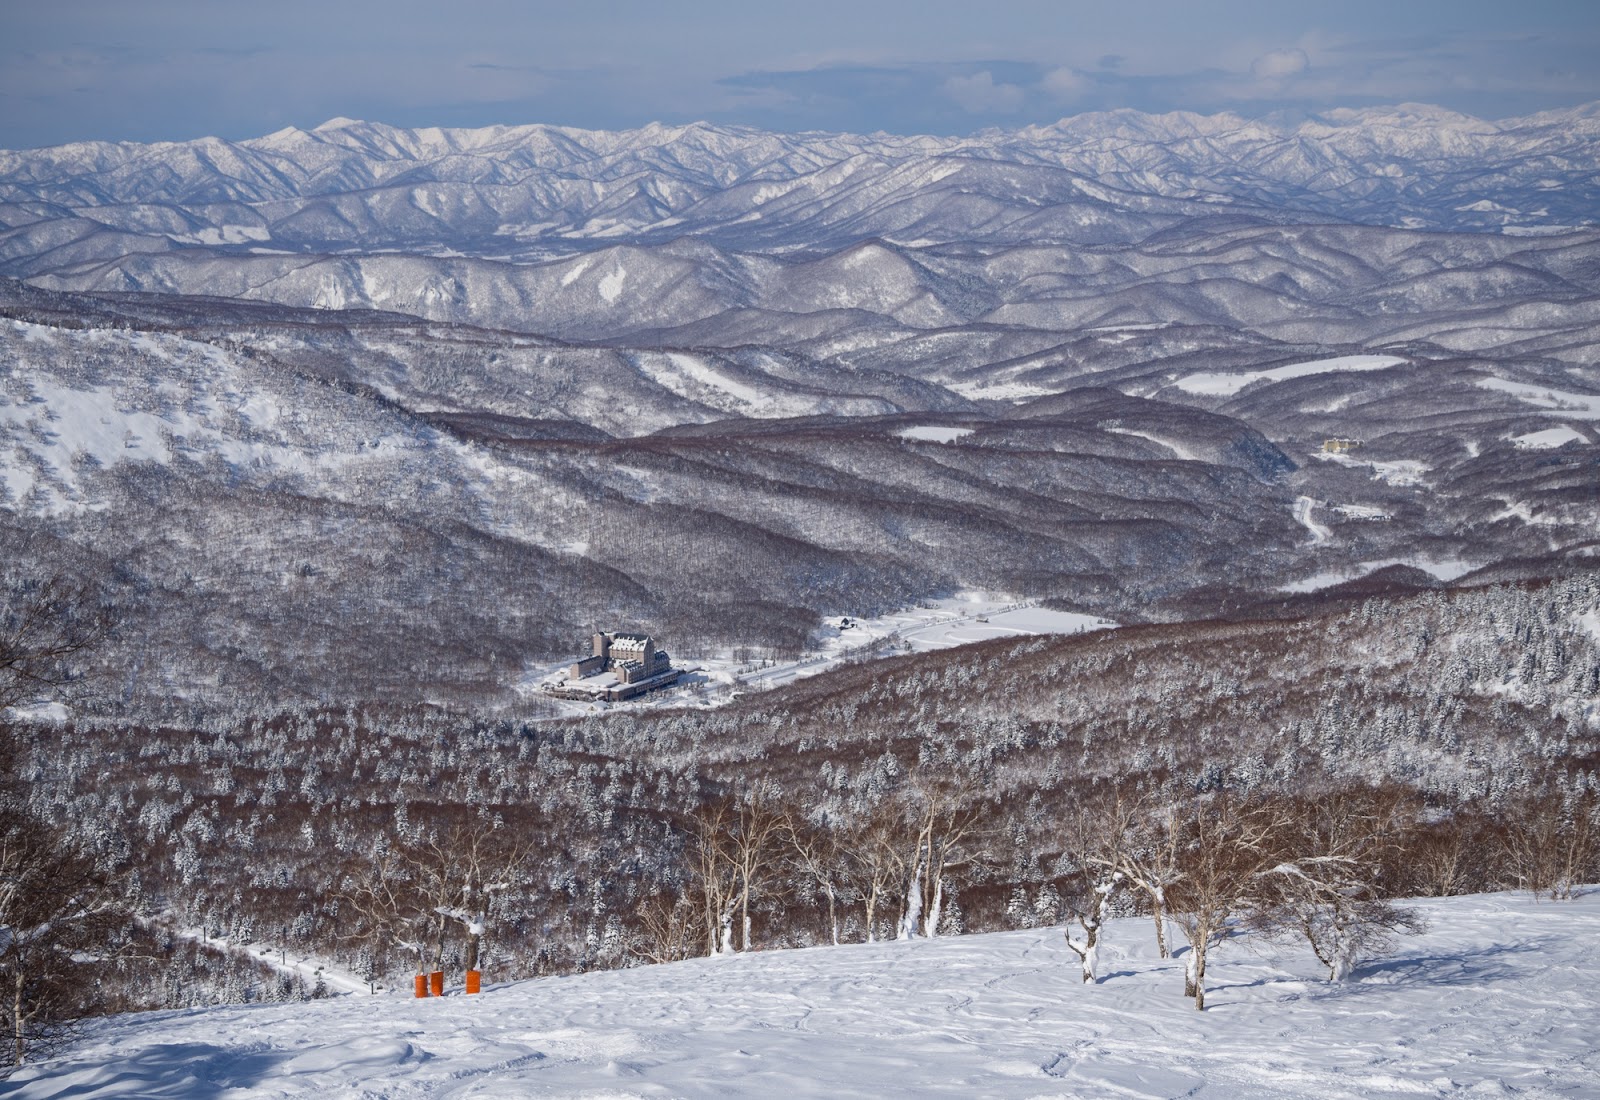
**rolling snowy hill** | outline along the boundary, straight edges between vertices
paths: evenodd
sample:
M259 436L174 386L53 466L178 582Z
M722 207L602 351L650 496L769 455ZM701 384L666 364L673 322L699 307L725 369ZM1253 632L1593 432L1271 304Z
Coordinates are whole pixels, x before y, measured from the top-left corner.
M1524 894L1481 895L1415 902L1430 928L1336 985L1322 982L1308 953L1294 947L1233 943L1216 952L1205 1014L1181 997L1183 961L1157 959L1148 920L1120 919L1109 926L1100 985L1082 986L1059 929L763 953L489 987L481 997L414 1001L402 991L285 1005L232 1006L125 1016L91 1023L78 1047L57 1060L18 1070L0 1089L18 1100L352 1097L625 1096L876 1097L903 1095L1362 1100L1385 1096L1574 1098L1600 1093L1600 893L1569 902L1534 901Z

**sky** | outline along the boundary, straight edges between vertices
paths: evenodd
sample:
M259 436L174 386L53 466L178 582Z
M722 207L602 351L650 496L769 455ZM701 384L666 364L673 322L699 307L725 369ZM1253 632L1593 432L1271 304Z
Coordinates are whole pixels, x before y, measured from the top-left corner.
M25 148L83 140L182 140L209 135L239 139L345 116L405 126L474 126L536 122L609 129L700 120L781 130L962 134L990 127L1013 128L1104 109L1232 111L1249 117L1404 102L1429 103L1490 119L1600 100L1600 3L1595 0L1346 0L1319 4L1253 0L740 0L273 0L0 0L0 148Z

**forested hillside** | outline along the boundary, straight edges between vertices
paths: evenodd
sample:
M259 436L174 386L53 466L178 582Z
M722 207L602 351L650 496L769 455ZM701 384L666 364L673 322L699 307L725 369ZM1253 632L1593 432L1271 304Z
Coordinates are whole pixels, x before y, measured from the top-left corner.
M89 719L19 728L20 772L32 811L51 822L73 822L97 853L129 873L146 926L222 938L228 949L169 973L158 1004L267 995L279 987L257 965L283 946L383 982L416 969L459 969L467 941L459 925L434 913L499 880L506 888L475 898L485 909L482 966L503 977L617 966L714 950L893 936L908 922L923 932L996 929L1064 919L1085 890L1082 817L1114 794L1152 829L1220 796L1292 806L1345 799L1386 821L1370 856L1371 887L1384 895L1453 893L1516 886L1556 891L1595 875L1600 689L1600 579L1592 572L1566 580L1369 600L1299 619L1146 626L1071 638L1035 638L862 664L713 711L624 714L526 726L405 709L175 709L160 723Z

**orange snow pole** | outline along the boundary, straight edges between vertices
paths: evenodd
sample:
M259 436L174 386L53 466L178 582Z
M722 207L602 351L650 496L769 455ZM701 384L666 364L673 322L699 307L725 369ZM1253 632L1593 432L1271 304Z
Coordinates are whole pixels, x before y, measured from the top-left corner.
M465 993L470 995L480 993L481 987L481 972L477 970L468 970L465 974Z
M430 976L431 995L435 996L444 996L444 971L434 971Z
M415 998L424 998L429 995L428 986L428 977L422 973L415 976Z

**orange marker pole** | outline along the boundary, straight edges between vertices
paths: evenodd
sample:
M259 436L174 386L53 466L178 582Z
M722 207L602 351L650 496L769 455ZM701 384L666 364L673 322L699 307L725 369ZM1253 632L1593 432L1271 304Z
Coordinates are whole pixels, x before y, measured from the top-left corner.
M444 996L444 971L435 971L430 976L431 994L434 996Z
M481 972L477 970L467 970L465 977L465 994L478 994L481 990Z
M415 996L418 998L424 998L429 995L428 988L428 977L422 973L415 976Z

